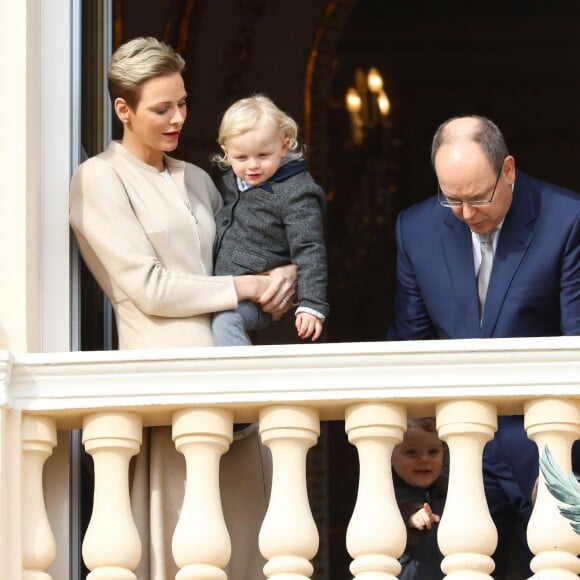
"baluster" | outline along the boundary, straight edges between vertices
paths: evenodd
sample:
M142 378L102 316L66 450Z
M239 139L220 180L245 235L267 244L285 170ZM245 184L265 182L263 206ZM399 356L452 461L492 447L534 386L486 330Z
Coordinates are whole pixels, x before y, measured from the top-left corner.
M540 473L537 498L528 527L528 544L535 555L530 566L535 573L544 572L559 580L568 580L577 579L580 572L580 560L576 557L580 551L580 538L571 527L568 520L561 515L556 507L559 503L547 489L543 478ZM525 424L528 435L537 445L541 453L547 444L550 451L560 468L568 475L571 468L571 449L573 442L580 437L580 402L546 398L528 401L525 406Z
M173 437L177 450L184 455L186 464L186 485L183 505L173 537L172 549L175 560L180 569L175 580L226 580L227 576L223 569L229 561L231 554L231 544L222 509L219 484L219 470L220 458L228 449L233 439L233 413L224 409L197 408L181 410L173 415Z
M24 414L22 418L21 430L22 446L22 475L21 479L22 489L22 544L23 580L50 580L51 576L46 571L55 559L56 553L55 540L49 524L44 497L43 486L43 471L44 463L51 454L57 442L55 422L50 418L28 415Z
M317 554L319 542L318 531L309 506L306 477L306 458L308 449L315 444L320 433L320 425L317 411L311 408L291 406L275 406L260 410L260 431L263 443L271 449L273 464L272 490L267 512L260 530L259 539L260 550L267 561L264 570L265 576L279 580L305 580L311 577L314 569L310 561Z
M350 567L352 573L357 579L394 580L399 573L401 568L397 558L403 553L406 542L406 528L399 511L395 497L391 469L391 457L394 446L400 442L406 429L406 412L403 406L384 403L363 403L347 407L345 417L345 427L349 440L357 449L360 467L359 484L355 507L347 531L347 549L353 560Z
M128 470L131 457L138 453L141 444L142 432L142 418L134 413L118 412L102 412L87 416L84 420L82 438L86 451L93 457L94 467L94 490L93 511L83 542L82 551L85 564L91 571L87 577L88 580L135 580L134 570L138 564L141 556L141 545L139 535L133 519L130 502Z
M494 563L491 557L497 544L497 531L488 509L484 490L482 470L482 459L483 449L487 441L491 440L497 427L497 417L494 405L479 401L452 401L437 404L437 425L440 438L448 443L450 455L450 468L448 493L438 532L438 544L445 557L441 566L448 580L492 580L490 575L494 568Z

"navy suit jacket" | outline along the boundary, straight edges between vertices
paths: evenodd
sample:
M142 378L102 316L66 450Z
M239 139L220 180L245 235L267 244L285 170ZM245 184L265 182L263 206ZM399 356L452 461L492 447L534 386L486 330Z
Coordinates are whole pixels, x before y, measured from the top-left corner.
M387 334L389 340L487 338L569 335L580 335L580 196L573 192L535 179L517 171L512 203L502 226L496 249L486 300L483 321L480 325L471 236L468 227L454 216L450 209L440 206L434 196L402 212L397 219L398 262L394 321Z

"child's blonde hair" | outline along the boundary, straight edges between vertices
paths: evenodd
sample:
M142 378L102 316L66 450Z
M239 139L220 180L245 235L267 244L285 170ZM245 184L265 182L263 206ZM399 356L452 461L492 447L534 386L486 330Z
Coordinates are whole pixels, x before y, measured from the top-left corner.
M232 137L240 135L254 128L259 121L265 118L270 120L279 131L282 136L288 139L288 151L284 158L284 162L304 158L304 151L298 141L298 125L290 116L275 105L272 100L262 94L257 94L236 101L227 109L222 117L218 134L218 143L224 150L226 141ZM212 160L222 169L227 169L231 165L225 152L212 156Z

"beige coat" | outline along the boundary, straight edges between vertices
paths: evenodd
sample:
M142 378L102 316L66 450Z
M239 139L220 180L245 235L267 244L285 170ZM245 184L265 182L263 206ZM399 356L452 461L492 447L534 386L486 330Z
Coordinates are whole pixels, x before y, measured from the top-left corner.
M119 143L113 142L105 152L82 163L72 178L70 200L70 221L85 263L113 305L119 334L119 348L165 348L212 346L211 317L212 312L236 307L237 299L232 276L212 276L212 257L215 228L214 214L221 206L221 197L207 173L194 165L165 156L169 177L139 160ZM173 580L177 571L171 552L171 539L182 503L185 477L184 459L175 449L168 426L145 429L142 448L137 458L131 493L133 512L141 535L143 555L137 574L139 580ZM232 540L232 556L227 574L230 580L255 580L262 577L263 560L258 550L257 535L265 512L270 474L270 457L255 432L235 442L221 462L221 489L224 512Z
M71 185L70 220L82 255L88 267L113 305L118 326L120 348L151 348L204 346L213 344L210 329L211 313L236 307L237 300L232 276L212 277L212 257L215 228L214 214L221 206L221 198L208 174L194 165L166 157L166 165L171 176L171 180L135 157L119 143L113 142L105 152L84 162L74 174Z

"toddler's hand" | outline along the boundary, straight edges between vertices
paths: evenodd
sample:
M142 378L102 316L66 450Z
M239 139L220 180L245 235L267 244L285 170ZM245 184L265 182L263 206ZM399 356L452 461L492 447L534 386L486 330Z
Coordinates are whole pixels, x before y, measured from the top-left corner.
M301 312L296 315L296 321L295 323L298 335L301 339L306 339L312 337L311 340L316 341L320 336L322 331L323 325L321 320L315 316L305 312Z
M433 513L428 503L425 503L422 508L413 514L409 519L409 525L414 528L422 530L423 529L432 529L432 524L440 521L440 516Z

